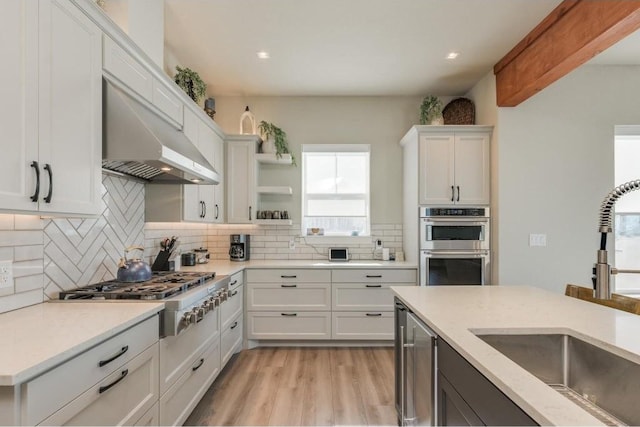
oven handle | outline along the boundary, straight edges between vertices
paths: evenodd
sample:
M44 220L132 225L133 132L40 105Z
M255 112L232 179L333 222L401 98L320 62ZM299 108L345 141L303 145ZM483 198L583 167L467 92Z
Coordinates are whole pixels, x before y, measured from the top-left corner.
M422 251L425 257L430 258L458 258L462 257L467 258L483 258L489 255L489 251L475 251L471 252L455 251Z
M436 218L421 218L422 223L425 225L432 225L441 226L452 225L457 226L462 224L463 225L471 226L484 225L488 224L489 220L488 218L474 218L475 219L455 218L448 218L444 219Z

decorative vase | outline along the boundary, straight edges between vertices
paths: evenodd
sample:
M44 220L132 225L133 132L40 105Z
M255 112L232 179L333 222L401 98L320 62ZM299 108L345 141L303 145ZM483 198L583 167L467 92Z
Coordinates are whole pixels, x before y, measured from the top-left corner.
M442 114L438 116L433 118L432 118L429 124L430 125L444 125L444 119Z
M263 153L276 153L277 151L274 140L273 138L267 138L267 139L263 141L261 145L261 149Z

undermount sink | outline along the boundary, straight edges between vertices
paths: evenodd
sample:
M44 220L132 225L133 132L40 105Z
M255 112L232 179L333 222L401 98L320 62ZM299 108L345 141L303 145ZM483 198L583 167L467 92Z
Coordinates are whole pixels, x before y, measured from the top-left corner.
M477 334L477 336L529 372L563 395L589 412L607 425L640 425L640 406L637 401L640 391L640 365L596 346L569 335L559 334L538 334L534 335L512 334L503 335L493 334L487 335Z

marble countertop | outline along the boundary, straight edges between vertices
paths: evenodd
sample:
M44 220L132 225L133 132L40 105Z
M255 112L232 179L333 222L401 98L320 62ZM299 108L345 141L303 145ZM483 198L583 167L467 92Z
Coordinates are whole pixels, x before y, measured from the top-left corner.
M373 269L396 268L417 269L417 264L404 261L385 261L363 260L355 260L347 262L331 262L324 260L251 260L244 262L236 262L220 260L213 260L208 263L189 267L185 266L180 267L180 271L214 271L219 275L230 275L245 269L268 268L306 268L351 269Z
M570 334L640 364L640 316L609 308L534 287L516 286L459 286L455 287L392 287L393 292L415 313L441 337L453 347L497 387L541 425L603 425L599 421L555 391L479 338L474 333L551 333Z
M0 314L0 335L2 342L2 351L0 351L0 386L10 386L26 381L119 333L162 310L165 304L150 302L141 303L109 302L51 302L36 305L22 309Z

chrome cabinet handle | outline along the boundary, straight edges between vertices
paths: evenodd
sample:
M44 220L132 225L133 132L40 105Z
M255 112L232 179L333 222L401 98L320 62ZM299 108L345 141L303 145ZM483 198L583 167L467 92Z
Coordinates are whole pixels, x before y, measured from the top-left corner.
M196 371L197 370L202 366L204 362L204 358L201 358L197 366L193 367L192 366L192 371Z
M121 372L121 376L113 382L112 383L105 386L101 386L99 389L99 394L101 394L105 392L117 384L125 378L128 374L128 369L126 369Z
M35 169L36 175L36 186L34 194L30 197L31 201L33 202L37 202L38 200L40 188L40 172L39 165L37 161L33 161L30 166Z
M108 359L99 361L98 366L101 367L106 365L125 354L128 350L128 345L124 345L118 353Z
M401 426L405 426L405 369L405 357L406 353L405 346L405 326L400 326L400 335L399 339L400 355L400 380L401 384L400 391L401 396L400 401L401 405L401 413L400 422Z
M52 194L52 188L53 184L52 179L52 169L50 164L45 164L44 168L43 169L47 171L49 176L49 190L47 195L44 199L45 203L49 203L51 202Z
M459 202L460 200L460 186L455 187L457 188L457 200L455 201Z

